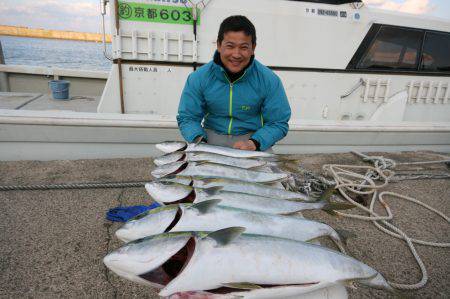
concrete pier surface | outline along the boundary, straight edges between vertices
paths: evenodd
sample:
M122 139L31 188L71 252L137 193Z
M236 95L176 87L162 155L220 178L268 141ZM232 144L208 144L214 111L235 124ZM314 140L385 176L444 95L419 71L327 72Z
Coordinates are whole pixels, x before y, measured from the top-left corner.
M0 191L0 201L2 213L0 220L0 297L35 297L39 298L68 297L82 297L123 298L127 297L157 298L157 290L138 285L121 278L107 270L102 263L102 258L110 251L121 245L113 234L120 224L105 220L105 212L109 209L121 205L150 204L150 199L143 188L112 189L57 190L45 191ZM41 162L37 161L0 162L0 185L20 185L95 182L151 181L150 171L154 166L151 159L115 159L111 160L90 160ZM325 222L336 228L352 231L357 236L347 241L349 254L375 268L391 281L402 283L417 283L421 277L419 269L404 242L382 233L370 222L333 217L321 211L304 212L305 217ZM400 199L388 198L387 202L395 216L393 223L405 231L409 236L429 241L450 242L450 224L443 219L419 206ZM417 245L416 248L428 271L429 280L426 286L419 290L400 293L408 298L450 298L450 249ZM450 179L405 181L389 184L385 189L419 199L449 216L450 212ZM330 163L347 164L364 164L359 158L350 154L330 154L299 155L303 167L319 173L322 165ZM375 153L399 161L428 161L442 159L442 155L430 152L409 152L405 153ZM350 298L391 298L395 295L360 286L349 290ZM450 173L446 164L432 165L401 167L412 172L431 173ZM333 246L330 242L324 241L325 245Z

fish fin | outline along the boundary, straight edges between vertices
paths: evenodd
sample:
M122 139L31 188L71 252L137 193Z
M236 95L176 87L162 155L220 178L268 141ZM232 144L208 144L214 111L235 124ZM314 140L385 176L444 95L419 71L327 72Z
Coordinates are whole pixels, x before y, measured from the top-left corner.
M213 208L219 204L221 200L219 199L210 199L212 200L201 201L203 202L196 203L189 207L189 209L194 209L198 210L201 214L204 214L208 212Z
M278 163L278 167L283 170L286 171L293 173L298 173L300 166L300 160L282 160L282 161Z
M245 228L243 227L231 227L223 229L213 232L210 233L206 236L214 239L217 243L217 244L221 246L225 246L241 235L245 230Z
M330 215L335 216L337 216L336 210L344 210L351 209L355 207L353 204L342 202L328 202L322 208L322 210Z
M345 286L353 290L356 290L357 288L357 287L354 280L341 280L340 283Z
M213 187L202 189L202 190L207 196L211 196L216 195L224 188L221 186L215 186L217 187Z
M240 282L242 283L227 283L221 284L225 287L235 289L247 290L262 289L263 287L259 285L245 282Z
M294 156L290 155L279 155L277 156L280 161L298 161L298 162L302 160Z
M329 187L319 196L318 201L321 200L322 200L330 202L332 196L337 193L337 191L334 186L330 186L332 187Z
M335 229L335 230L339 236L341 240L344 245L347 245L347 242L349 238L356 238L356 234L350 231L342 229Z
M318 240L322 238L322 236L318 236L320 237L314 237L316 238L309 239L305 241L306 243L317 244Z

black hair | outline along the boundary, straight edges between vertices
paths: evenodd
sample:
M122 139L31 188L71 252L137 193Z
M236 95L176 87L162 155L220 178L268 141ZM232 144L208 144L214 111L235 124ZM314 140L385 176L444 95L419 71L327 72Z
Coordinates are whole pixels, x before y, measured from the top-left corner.
M243 31L247 36L251 36L252 40L252 44L255 45L256 43L256 31L254 26L248 18L244 16L240 15L231 16L226 18L221 24L219 30L217 41L220 45L224 38L224 34L231 31L236 32Z

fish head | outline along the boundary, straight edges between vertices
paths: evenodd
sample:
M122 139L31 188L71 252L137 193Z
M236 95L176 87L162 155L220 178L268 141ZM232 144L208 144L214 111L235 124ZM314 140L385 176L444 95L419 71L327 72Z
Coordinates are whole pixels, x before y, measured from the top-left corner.
M162 287L166 285L181 271L183 265L189 261L189 254L195 247L195 242L194 233L190 232L181 232L177 233L165 233L136 240L126 244L104 257L103 261L106 266L118 275L132 281L156 287Z
M128 221L120 228L115 233L118 238L124 242L128 242L149 236L163 233L167 231L169 227L176 223L178 217L182 215L178 205L167 205L169 206L164 206L144 212Z
M176 174L180 172L187 167L188 163L183 161L178 161L176 162L175 162L159 166L156 168L151 172L152 176L156 177L157 178L161 178L169 175Z
M194 191L193 187L173 182L161 181L155 181L145 184L145 188L149 195L156 201L163 204L167 203L171 203L182 200L190 195Z
M182 152L172 152L174 153L169 153L159 157L155 158L154 159L153 161L155 165L159 166L167 164L174 163L172 162L184 161L186 156L186 153Z
M178 151L182 151L186 149L187 148L187 144L186 142L172 141L168 141L157 144L156 143L156 148L166 153L170 153Z

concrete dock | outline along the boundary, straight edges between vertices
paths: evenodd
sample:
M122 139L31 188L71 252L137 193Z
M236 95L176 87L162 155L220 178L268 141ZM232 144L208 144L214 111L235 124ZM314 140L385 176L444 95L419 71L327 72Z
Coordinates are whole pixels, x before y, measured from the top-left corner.
M81 297L123 298L127 297L157 298L157 291L125 280L108 271L101 262L106 254L121 245L113 234L120 224L105 220L105 212L109 209L121 205L150 204L150 199L143 188L112 189L57 190L47 191L0 191L2 214L0 221L0 297L30 297L34 298ZM150 171L154 166L151 159L116 159L104 160L0 162L0 185L21 185L96 182L146 181L152 180ZM420 278L420 272L404 241L393 238L377 230L371 222L332 217L321 211L305 212L305 217L325 222L336 228L348 230L357 235L348 242L349 254L380 271L391 281L403 283L416 283ZM450 242L450 224L436 215L418 206L399 199L388 199L387 201L395 216L394 223L410 235L420 239L439 242ZM416 247L428 270L429 280L426 286L419 290L400 293L408 298L450 298L450 249L421 246ZM385 189L419 199L450 216L450 179L405 181L391 184ZM351 154L320 155L299 155L304 168L318 172L323 164L331 163L348 164L363 164L360 159ZM378 153L398 161L428 161L441 159L442 155L430 152ZM350 298L389 298L394 296L385 292L359 286L355 290L349 289ZM419 172L450 173L449 169L445 164L403 168ZM333 246L330 242L324 241L326 245Z

